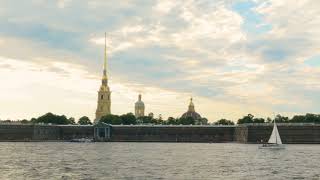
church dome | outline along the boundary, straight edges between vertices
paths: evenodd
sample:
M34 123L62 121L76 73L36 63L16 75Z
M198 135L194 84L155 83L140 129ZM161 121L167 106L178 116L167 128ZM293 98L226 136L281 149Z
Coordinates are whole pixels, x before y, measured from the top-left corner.
M144 107L144 103L141 99L141 95L139 95L139 99L138 100L135 104L135 107Z
M142 101L138 101L135 103L135 107L144 107L144 103Z
M192 101L192 97L190 100L189 108L188 106L188 111L182 115L182 118L192 117L194 120L202 119L201 118L200 114L195 111L194 105Z
M196 112L191 112L189 111L185 113L182 115L182 118L192 117L194 120L202 119L201 118L200 114Z
M141 94L139 94L139 96L138 100L135 104L135 114L136 118L138 118L144 116L145 108L145 106L141 99Z

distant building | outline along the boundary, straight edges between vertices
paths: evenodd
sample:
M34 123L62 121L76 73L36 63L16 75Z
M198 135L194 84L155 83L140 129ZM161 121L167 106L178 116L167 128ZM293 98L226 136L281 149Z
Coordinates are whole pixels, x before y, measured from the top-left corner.
M200 113L199 115L195 110L194 103L193 105L193 100L191 97L189 107L188 106L188 111L184 113L181 117L182 118L192 117L193 119L197 121L201 119Z
M145 110L145 106L142 100L141 101L142 97L141 94L139 94L138 99L138 100L135 104L135 114L136 118L144 116Z
M102 117L106 115L111 114L111 93L108 85L107 66L106 46L106 34L105 36L105 40L104 59L104 66L103 70L102 83L98 92L98 100L96 113L96 117L94 122L97 123L101 118Z

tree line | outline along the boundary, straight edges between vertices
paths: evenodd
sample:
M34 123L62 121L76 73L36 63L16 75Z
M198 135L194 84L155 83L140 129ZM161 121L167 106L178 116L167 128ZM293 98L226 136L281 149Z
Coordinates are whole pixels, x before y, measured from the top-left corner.
M151 116L144 116L137 118L131 113L120 115L112 115L112 114L104 116L99 121L109 124L118 125L124 124L123 125L148 124L176 125L192 125L203 124L201 125L209 124L206 118L203 118L199 120L196 120L191 117L183 118L178 118L170 117L164 120L160 117L159 118L155 118ZM249 114L237 120L237 124L254 123L271 123L274 119L278 123L320 123L320 114L314 114L308 113L304 115L294 115L291 119L285 116L279 114L273 118L268 117L267 119L262 118L258 118L251 114ZM72 117L68 118L64 115L57 115L50 112L37 118L33 118L29 120L24 119L24 120L19 121L20 123L39 124L50 124L75 125L77 124L82 125L89 125L93 122L86 116L81 117L77 121ZM235 123L234 121L225 119L221 119L210 124L217 125L234 125ZM10 120L2 120L5 122L10 122Z
M173 125L177 125L181 124L184 125L188 125L193 124L191 125L200 124L207 124L208 119L204 118L197 120L191 117L183 118L176 118L170 117L166 120L163 120L160 116L159 118L155 118L151 116L144 116L136 118L132 113L128 113L120 116L116 115L111 115L103 116L100 120L100 122L104 122L104 123L117 125L124 124L122 125L148 124L152 124Z
M196 120L191 117L185 118L176 118L170 117L166 120L163 120L160 116L159 118L155 118L152 116L144 116L137 118L135 117L133 113L126 113L128 114L118 115L114 115L112 114L104 116L100 119L100 122L103 122L108 124L119 125L123 124L124 125L148 124L157 124L170 125L168 124L176 125L183 124L181 125L200 124L207 124L208 119L204 118L200 119L201 120ZM50 112L49 112L37 118L33 118L29 120L24 119L24 120L17 121L24 124L49 124L72 125L77 125L75 124L84 125L88 125L92 124L92 121L86 116L80 117L76 123L75 118L72 117L68 118L64 115L57 115ZM6 120L3 122L11 122L10 120Z
M274 117L273 119L269 117L265 119L263 118L255 118L254 115L250 114L249 114L238 120L237 124L252 123L270 123L274 121L274 120L278 123L320 123L320 114L316 114L308 113L304 115L296 115L294 116L290 119L289 117L283 116L279 114Z
M52 124L69 125L74 125L78 124L83 125L88 125L92 124L91 120L86 116L84 116L78 119L77 124L74 117L67 118L65 115L57 115L50 112L47 113L37 118L32 118L29 120L25 119L16 121L7 120L3 120L3 122L19 122L23 124L42 124L40 123L47 124Z

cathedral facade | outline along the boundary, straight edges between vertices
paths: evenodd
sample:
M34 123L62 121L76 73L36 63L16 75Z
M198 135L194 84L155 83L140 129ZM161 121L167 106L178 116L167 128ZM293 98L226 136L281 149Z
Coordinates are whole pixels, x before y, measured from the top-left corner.
M106 46L106 34L105 36L105 40L104 59L104 63L103 70L102 83L98 92L98 99L96 113L95 121L93 122L97 123L101 118L102 117L106 115L111 114L111 93L108 85L107 66Z

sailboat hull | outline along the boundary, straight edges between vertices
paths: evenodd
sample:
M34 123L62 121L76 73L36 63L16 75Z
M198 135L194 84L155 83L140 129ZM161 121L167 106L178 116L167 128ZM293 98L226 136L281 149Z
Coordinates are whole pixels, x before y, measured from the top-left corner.
M285 145L281 144L262 144L264 145L260 145L259 148L260 149L285 149Z

